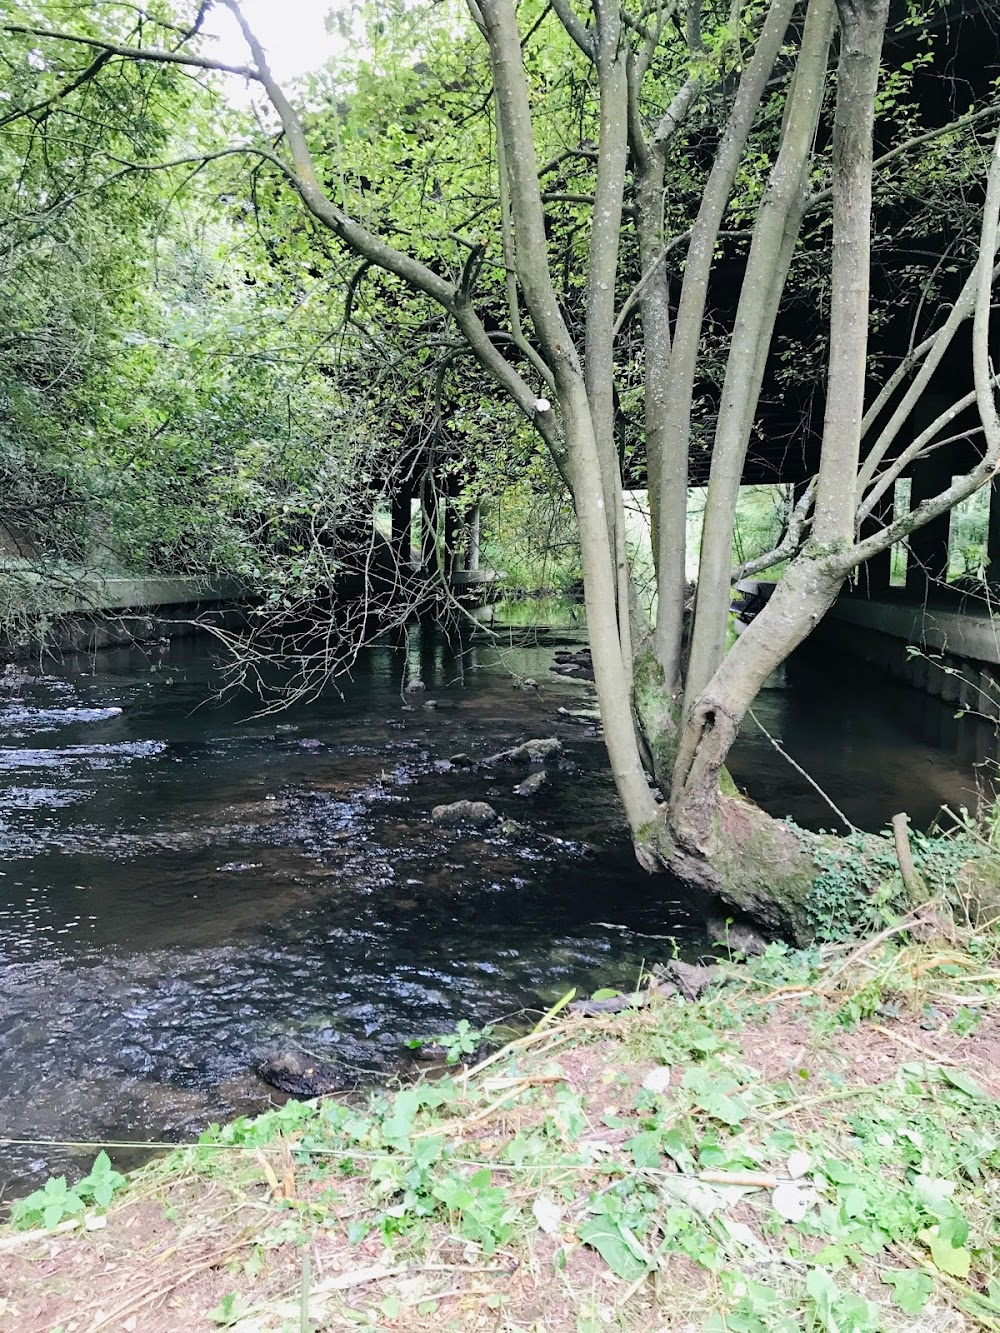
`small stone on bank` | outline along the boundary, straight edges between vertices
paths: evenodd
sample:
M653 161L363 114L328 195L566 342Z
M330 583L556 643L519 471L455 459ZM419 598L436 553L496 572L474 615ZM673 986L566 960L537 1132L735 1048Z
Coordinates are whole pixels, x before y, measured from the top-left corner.
M663 970L670 979L676 984L684 998L690 1001L696 1000L707 988L722 979L724 973L722 968L717 965L690 964L674 958L665 964Z

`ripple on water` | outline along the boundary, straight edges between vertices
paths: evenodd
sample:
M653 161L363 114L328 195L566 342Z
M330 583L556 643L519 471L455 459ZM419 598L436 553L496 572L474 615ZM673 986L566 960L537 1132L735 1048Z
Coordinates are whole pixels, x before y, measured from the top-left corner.
M399 655L373 653L349 700L320 700L280 721L251 719L251 701L214 707L206 651L176 645L169 669L154 674L137 654L110 657L117 666L74 684L34 681L30 702L0 710L0 736L25 728L40 744L0 746L5 873L0 877L0 1045L4 1066L0 1124L13 1138L170 1138L266 1102L270 1094L251 1072L269 1046L294 1042L371 1075L394 1068L409 1039L448 1031L462 1017L478 1027L519 1009L549 1005L569 988L633 983L650 941L589 923L609 917L656 933L665 922L627 850L608 836L618 820L600 747L554 717L557 700L578 698L584 687L554 681L549 698L512 691L506 674L468 673L459 709L401 711ZM581 774L562 774L529 810L491 773L450 771L444 760L461 750L478 757L558 726ZM464 796L488 799L523 822L516 834L443 833L428 820L432 805ZM87 1165L26 1148L0 1164L0 1172L27 1184L39 1172ZM443 641L424 637L419 672L440 695L456 674L445 661ZM92 743L57 744L55 725L114 723ZM669 928L702 941L697 907L669 911ZM546 649L525 649L517 665L522 674L545 678ZM112 719L109 704L128 706Z
M147 758L161 754L168 747L165 741L146 740L140 741L66 746L59 748L32 749L0 746L0 772L20 769L67 769L80 765L97 769L107 769L127 764L136 759Z
M81 723L97 723L121 716L124 710L117 706L90 708L86 707L40 708L32 707L16 702L0 709L0 728L5 728L15 735L22 735L35 732L53 730Z

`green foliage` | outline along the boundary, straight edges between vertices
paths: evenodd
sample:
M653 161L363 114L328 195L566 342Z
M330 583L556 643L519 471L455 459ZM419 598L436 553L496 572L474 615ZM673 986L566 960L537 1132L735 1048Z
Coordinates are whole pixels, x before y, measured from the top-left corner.
M246 1298L241 1294L235 1291L230 1291L224 1295L216 1306L207 1312L207 1318L219 1327L226 1328L234 1326L249 1313L252 1307Z
M484 531L483 554L487 565L504 572L506 588L515 593L551 592L561 594L577 592L582 585L579 548L572 508L561 482L553 476L539 453L529 459L523 477L503 490L489 510Z
M545 1032L550 1050L511 1047L482 1079L448 1078L372 1095L365 1104L295 1103L208 1133L144 1174L161 1182L226 1179L225 1206L245 1187L260 1210L260 1156L273 1152L295 1164L299 1198L272 1202L232 1288L207 1315L222 1328L261 1313L253 1304L272 1250L305 1246L333 1227L349 1247L364 1246L363 1267L381 1244L388 1264L414 1271L449 1247L470 1250L477 1272L493 1271L499 1287L513 1260L547 1255L582 1328L608 1326L592 1311L593 1269L567 1262L582 1243L623 1284L601 1300L635 1300L635 1308L616 1304L611 1317L634 1327L653 1326L663 1308L716 1333L799 1333L801 1329L904 1333L919 1319L936 1319L945 1299L972 1317L1000 1313L993 1235L993 1186L1000 1167L1000 1131L983 1087L962 1068L923 1058L888 1065L876 1084L861 1076L853 1085L836 1070L852 1065L838 1015L864 978L921 990L934 972L969 1000L994 998L996 983L979 990L961 978L997 956L997 936L986 934L939 955L892 942L845 977L825 950L793 951L779 944L730 973L730 981L693 1004L671 996L599 1024ZM767 1030L766 1004L797 1017L797 1067L765 1075L749 1061ZM408 1304L390 1285L354 1299L358 1323L397 1318ZM558 1063L569 1039L604 1077L579 1079ZM804 1208L789 1212L771 1183L755 1188L755 1178L803 1192ZM666 1065L678 1076L649 1087L634 1072ZM95 1194L110 1168L97 1162L85 1186ZM57 1180L47 1188L54 1205L69 1191ZM811 991L794 1011L786 1007L791 991ZM497 1289L491 1309L501 1309L505 1292ZM706 1281L686 1280L693 1266Z
M816 845L813 855L817 871L805 903L807 920L819 939L834 940L884 924L888 914L904 907L901 879L897 884L898 867L890 842L874 840L862 833L853 832L826 844Z
M493 1028L489 1025L480 1030L473 1029L468 1020L462 1019L457 1024L453 1032L439 1035L411 1040L408 1044L412 1049L419 1049L427 1045L439 1046L445 1052L445 1064L455 1065L463 1058L474 1053L484 1042L488 1042L493 1034Z
M819 940L836 940L895 923L908 907L890 832L877 839L856 830L847 835L811 844L816 873L804 905L807 920ZM984 856L984 844L969 832L961 831L952 836L932 836L917 832L910 834L914 863L930 894L950 903L956 900L956 885L963 866ZM786 823L794 829L794 820Z
M25 1229L40 1227L53 1230L62 1221L76 1217L90 1207L106 1210L117 1191L126 1183L125 1177L114 1169L107 1154L102 1150L96 1158L90 1172L74 1186L68 1186L65 1176L50 1178L42 1188L15 1202L11 1212L12 1225Z

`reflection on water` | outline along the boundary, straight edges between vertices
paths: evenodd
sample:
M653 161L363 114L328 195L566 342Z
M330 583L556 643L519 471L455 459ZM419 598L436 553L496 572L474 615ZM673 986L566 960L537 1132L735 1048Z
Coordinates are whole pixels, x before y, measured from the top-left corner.
M995 725L973 717L956 718L954 706L880 676L866 665L842 658L831 670L810 654L796 657L771 677L745 723L729 764L736 781L773 815L790 815L805 827L842 829L834 813L796 768L781 756L762 728L809 774L853 823L872 832L885 828L895 812L906 811L916 828L929 829L945 804L956 810L961 804L975 810L980 794L990 797L997 742Z
M368 1074L392 1068L406 1039L550 1003L572 986L628 985L643 966L670 954L669 935L690 953L704 948L711 904L639 871L623 833L602 746L590 727L557 713L589 703L590 687L549 673L553 648L582 643L580 628L560 622L553 606L526 602L536 628L494 643L483 633L460 654L436 631L415 628L403 646L378 646L361 655L352 680L317 702L258 719L247 697L219 701L211 646L187 642L152 652L117 650L69 661L59 673L4 683L0 710L0 1038L5 1076L0 1094L0 1136L30 1139L181 1138L219 1117L265 1105L269 1091L253 1075L254 1061L274 1041L292 1041ZM941 707L895 685L853 685L797 664L770 683L754 712L857 823L876 829L900 808L927 823L942 800L961 802L972 787L970 763L913 736L914 701ZM832 825L829 809L750 722L734 754L733 772L768 809L815 826ZM511 791L521 773L451 765L459 752L475 760L533 735L564 741L566 762L539 796L525 801ZM434 804L459 798L486 799L523 827L474 835L439 830L428 819ZM25 1146L4 1150L0 1173L19 1188L51 1168L80 1165L58 1149ZM402 686L416 674L428 687L408 696ZM532 677L542 688L512 688Z

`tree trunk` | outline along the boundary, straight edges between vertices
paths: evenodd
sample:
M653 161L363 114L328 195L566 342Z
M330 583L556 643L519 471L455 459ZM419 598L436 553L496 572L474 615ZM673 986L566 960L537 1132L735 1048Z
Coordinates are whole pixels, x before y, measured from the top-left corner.
M793 932L802 933L806 925L801 910L808 887L809 841L740 799L719 793L726 759L745 716L768 676L810 633L835 600L850 568L843 554L852 541L866 367L871 217L872 141L880 55L889 0L840 0L841 35L834 134L833 232L834 258L831 300L831 347L826 416L817 489L816 543L795 558L767 604L716 669L688 710L676 757L669 815L661 837L661 854L668 866L760 915L768 910ZM769 909L760 900L761 867L767 869Z

